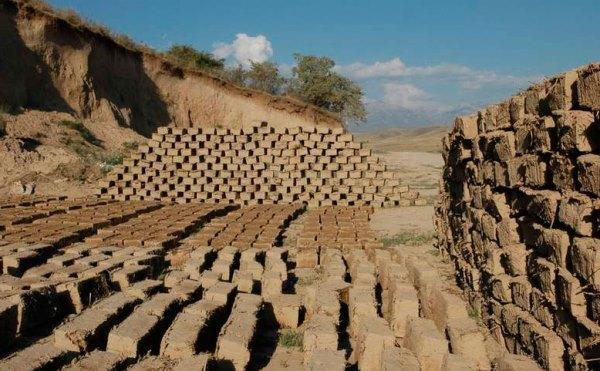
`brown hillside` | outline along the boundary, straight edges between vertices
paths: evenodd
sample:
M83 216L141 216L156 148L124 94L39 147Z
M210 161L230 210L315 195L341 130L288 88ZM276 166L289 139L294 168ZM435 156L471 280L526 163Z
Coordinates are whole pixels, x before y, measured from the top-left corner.
M277 97L253 90L243 89L201 72L184 70L175 66L156 53L144 48L134 50L116 41L100 29L91 29L83 23L61 18L49 8L38 3L9 0L0 0L0 68L0 103L9 106L66 112L81 118L97 121L112 121L148 136L159 126L171 123L181 126L218 126L235 127L267 121L274 127L291 125L341 127L341 121L337 116L287 97Z

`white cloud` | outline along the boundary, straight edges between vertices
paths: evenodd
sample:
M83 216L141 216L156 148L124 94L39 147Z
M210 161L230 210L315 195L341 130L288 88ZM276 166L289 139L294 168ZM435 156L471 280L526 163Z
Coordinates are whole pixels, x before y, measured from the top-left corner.
M252 62L263 62L268 60L273 54L273 50L270 42L264 35L250 36L244 33L238 33L235 40L229 44L225 43L216 43L213 53L216 57L225 59L232 58L235 62L247 67Z
M439 105L432 101L430 95L421 89L411 84L403 83L386 83L382 85L383 91L383 104L393 108L401 108L410 110L439 109Z
M366 64L358 62L343 66L338 66L337 70L341 73L356 79L365 79L387 77L400 77L411 78L420 77L424 78L428 77L443 80L449 80L456 81L461 88L468 90L476 90L485 85L516 86L530 83L539 79L539 77L518 77L510 75L500 75L492 71L479 70L475 70L466 66L451 64L442 64L423 66L408 66L399 58L394 58L387 61L378 61L371 64Z

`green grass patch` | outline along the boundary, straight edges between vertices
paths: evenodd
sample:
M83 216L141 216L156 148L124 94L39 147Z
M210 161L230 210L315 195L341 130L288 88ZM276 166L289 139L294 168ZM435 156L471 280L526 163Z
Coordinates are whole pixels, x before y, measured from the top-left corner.
M469 305L468 312L469 317L470 317L477 320L480 319L480 314L478 309L473 307L470 307Z
M389 247L399 245L403 245L416 246L425 244L433 241L435 237L433 233L420 233L412 231L405 231L389 236L385 236L381 239L384 247Z
M297 332L292 330L283 330L279 332L278 340L278 344L282 346L287 348L296 347L301 347L303 344L303 334Z
M79 121L62 120L59 123L60 126L73 130L79 133L82 138L87 142L98 147L102 147L102 141L95 137L93 133L88 129Z

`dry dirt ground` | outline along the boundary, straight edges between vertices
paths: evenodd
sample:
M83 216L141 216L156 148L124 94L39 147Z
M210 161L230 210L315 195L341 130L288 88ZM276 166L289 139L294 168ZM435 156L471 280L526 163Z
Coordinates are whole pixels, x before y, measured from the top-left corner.
M127 128L120 127L110 122L82 121L66 113L54 112L44 112L31 110L16 114L0 113L0 124L4 135L0 135L0 195L18 195L23 192L20 185L35 184L35 195L62 195L72 197L79 197L92 194L98 181L112 165L135 148L137 144L146 141L144 137Z
M447 129L443 127L424 127L425 128L390 129L375 133L361 133L355 135L357 141L360 141L373 150L374 154L378 156L390 169L399 170L404 174L403 181L413 189L419 191L423 198L427 199L429 204L433 204L438 192L438 186L443 164L441 153L441 140Z

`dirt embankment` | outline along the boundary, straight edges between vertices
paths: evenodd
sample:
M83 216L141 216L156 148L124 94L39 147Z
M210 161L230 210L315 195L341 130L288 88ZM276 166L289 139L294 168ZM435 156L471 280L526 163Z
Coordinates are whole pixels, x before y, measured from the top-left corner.
M0 0L0 103L11 107L66 112L79 118L102 122L114 122L148 136L159 126L174 122L178 125L237 127L267 121L273 126L319 126L338 127L342 125L338 117L311 106L286 97L276 97L260 92L240 88L208 75L177 68L156 54L130 50L107 36L93 31L81 25L76 25L18 1Z

